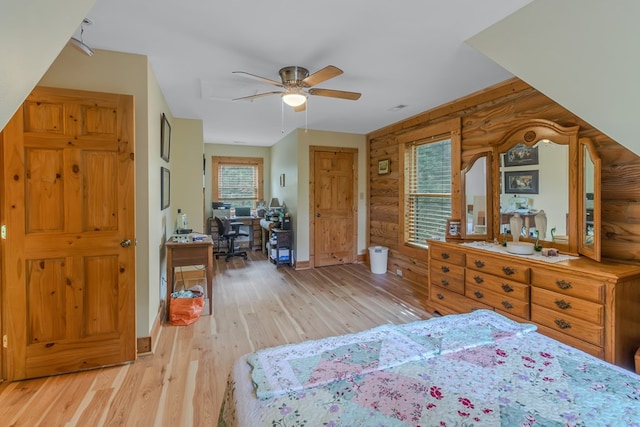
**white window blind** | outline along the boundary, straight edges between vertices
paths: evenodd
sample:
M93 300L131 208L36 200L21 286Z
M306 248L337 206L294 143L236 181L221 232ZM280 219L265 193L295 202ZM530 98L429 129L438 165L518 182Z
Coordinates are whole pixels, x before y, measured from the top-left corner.
M231 202L233 207L239 207L244 206L253 207L255 202L259 200L259 171L257 165L235 164L220 164L218 170L218 189L217 200L227 202Z
M451 140L448 136L438 139L408 143L405 148L405 228L405 242L411 244L426 245L426 239L439 239L445 237L446 220L451 217Z

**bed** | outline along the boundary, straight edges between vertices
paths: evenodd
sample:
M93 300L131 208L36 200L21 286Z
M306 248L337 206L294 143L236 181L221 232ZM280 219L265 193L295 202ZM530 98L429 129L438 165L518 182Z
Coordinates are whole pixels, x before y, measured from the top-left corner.
M244 356L235 363L229 378L219 417L219 426L230 427L261 426L477 426L640 426L640 376L595 358L581 351L539 334L533 325L517 323L492 311L479 310L472 313L446 316L400 325L383 325L363 332L265 349Z

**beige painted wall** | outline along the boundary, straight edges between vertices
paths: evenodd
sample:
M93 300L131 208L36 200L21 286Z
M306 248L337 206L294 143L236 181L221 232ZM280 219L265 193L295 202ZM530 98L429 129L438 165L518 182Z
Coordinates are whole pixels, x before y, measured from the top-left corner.
M94 0L65 0L64 2L47 0L3 0L0 7L0 51L4 60L0 69L0 129L2 129L46 71L73 34L96 1Z
M203 228L205 219L203 193L204 184L203 167L203 128L201 120L194 120L174 118L172 122L171 159L171 181L172 187L170 212L174 219L167 231L170 235L175 229L175 221L178 207L187 215L189 228L196 232L207 232L206 228Z

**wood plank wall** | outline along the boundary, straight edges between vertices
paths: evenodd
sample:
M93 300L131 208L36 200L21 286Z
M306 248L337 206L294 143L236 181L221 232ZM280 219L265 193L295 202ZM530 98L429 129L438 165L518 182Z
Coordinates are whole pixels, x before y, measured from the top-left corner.
M397 137L407 132L460 116L462 123L462 164L466 162L476 153L489 150L491 145L499 141L514 124L531 119L547 119L564 126L580 125L579 137L592 138L602 159L602 257L640 265L640 157L625 148L575 115L519 79L513 78L506 81L368 134L368 143L370 172L369 189L369 244L389 247L388 271L395 272L399 270L406 279L421 285L427 285L427 251L421 252L415 257L402 254L399 250L399 206L401 199L399 192L399 163ZM384 175L377 175L378 160L389 159L391 172Z

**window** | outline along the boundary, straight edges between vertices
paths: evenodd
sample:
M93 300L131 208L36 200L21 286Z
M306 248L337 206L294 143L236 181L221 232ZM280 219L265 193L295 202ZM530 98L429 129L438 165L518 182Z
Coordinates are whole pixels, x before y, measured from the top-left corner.
M403 176L401 180L401 209L399 243L401 248L426 248L428 239L444 239L447 220L459 214L459 210L452 196L452 192L459 184L451 166L460 163L460 119L453 119L408 133L398 139L400 146L400 160L403 164Z
M405 209L405 242L411 244L426 245L426 239L439 239L444 237L447 219L451 217L451 139L447 137L446 139L431 141L423 141L407 144L405 151Z
M231 207L238 208L242 207L251 208L255 208L258 201L263 200L263 158L231 157L218 157L214 156L212 162L213 174L212 197L213 201L224 202L230 203Z

